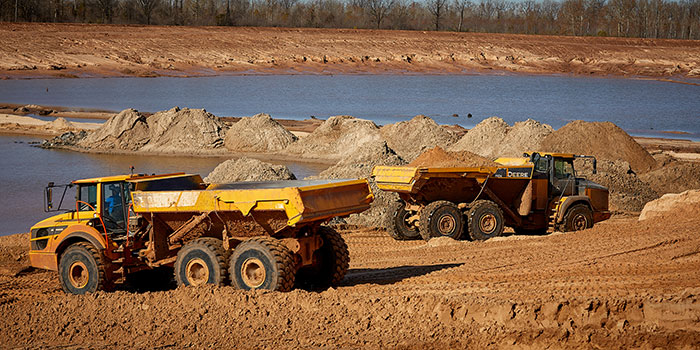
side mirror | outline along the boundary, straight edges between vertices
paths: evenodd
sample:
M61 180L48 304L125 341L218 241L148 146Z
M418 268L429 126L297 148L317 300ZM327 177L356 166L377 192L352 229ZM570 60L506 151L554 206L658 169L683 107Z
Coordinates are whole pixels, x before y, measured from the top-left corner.
M593 174L597 174L597 162L596 158L593 158Z
M46 206L45 210L48 211L52 210L53 208L52 199L52 195L53 183L49 183L49 187L48 185L45 190L46 192Z

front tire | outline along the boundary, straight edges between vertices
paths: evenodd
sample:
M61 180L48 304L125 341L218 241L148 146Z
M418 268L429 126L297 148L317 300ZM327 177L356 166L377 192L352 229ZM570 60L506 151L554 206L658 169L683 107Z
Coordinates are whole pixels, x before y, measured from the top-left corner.
M279 240L266 236L261 236L249 239L239 244L235 249L230 258L229 274L234 287L242 290L263 289L285 292L292 290L295 282L295 263L293 253Z
M198 286L206 284L210 284L218 286L224 285L226 281L226 274L228 259L228 253L223 247L222 241L218 239L209 237L205 237L196 239L186 245L178 252L176 261L174 266L175 276L178 286Z
M426 241L433 237L445 236L457 240L461 238L463 233L463 224L464 226L463 214L455 204L449 201L434 201L425 206L421 211L419 222L419 232L422 238Z
M474 240L485 240L502 235L504 230L504 220L502 212L496 203L488 200L478 200L473 203L468 213L468 227L470 237Z
M396 240L413 240L421 237L418 228L408 224L407 220L411 213L405 209L405 204L403 201L393 202L386 213L384 225L390 236Z
M86 242L81 242L70 245L61 256L59 264L59 281L64 291L68 293L79 294L93 293L99 290L105 290L109 289L105 273L106 269L103 255L91 244Z
M589 228L593 227L593 215L590 209L587 205L583 204L576 204L569 208L566 213L560 226L560 230L564 232L580 231Z

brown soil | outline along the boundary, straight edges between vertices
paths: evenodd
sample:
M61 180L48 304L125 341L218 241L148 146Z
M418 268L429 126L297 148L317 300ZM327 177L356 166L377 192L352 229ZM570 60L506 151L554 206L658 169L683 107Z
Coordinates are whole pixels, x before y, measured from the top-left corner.
M330 348L362 349L389 348L412 349L474 348L647 349L688 349L700 347L700 288L700 237L697 233L699 211L691 215L665 214L658 219L638 222L636 217L617 217L575 234L560 233L543 236L511 236L480 242L438 240L430 245L421 241L396 242L381 231L353 229L342 231L351 253L351 269L340 287L322 292L240 292L231 287L191 288L139 293L128 290L82 296L65 295L59 288L55 272L27 271L15 274L0 273L0 328L4 330L2 348L216 348L263 349ZM0 266L19 261L26 265L27 235L0 237Z
M457 73L499 70L530 73L551 73L665 77L675 75L690 76L700 69L700 42L677 40L492 34L441 32L329 29L135 26L68 24L25 24L5 23L0 29L0 77L141 76L185 76L219 74L223 72L302 73L418 72L425 73Z
M658 218L662 220L665 215L672 213L677 216L688 216L693 217L700 213L700 189L696 190L690 190L679 193L671 193L663 195L662 197L646 204L640 215L639 219L640 221Z
M634 171L638 173L646 172L656 167L656 163L653 157L630 136L616 125L610 122L586 122L578 120L569 123L552 133L541 141L540 147L541 151L572 153L596 156L598 159L619 160L628 162Z
M427 150L409 164L409 166L418 167L478 167L497 166L497 164L486 158L467 151L446 151L439 147L434 147L434 148Z
M367 120L355 118L351 116L334 116L325 121L310 134L300 139L285 149L286 153L299 156L305 158L328 158L340 160L361 151L367 146L383 141L378 128L374 122Z
M380 130L382 136L387 142L388 146L392 149L404 159L408 161L412 161L427 149L437 146L446 148L457 141L457 136L452 132L447 129L440 126L432 119L423 115L418 115L410 120L384 126Z
M517 122L511 127L502 119L498 117L490 117L479 123L472 129L467 132L459 141L448 148L450 151L468 151L488 158L509 157L520 157L525 152L539 150L539 144L544 138L553 132L552 127L546 124L542 124L531 119L521 122Z
M296 179L295 175L285 166L272 164L258 160L244 157L244 158L228 160L218 165L209 175L204 178L204 181L210 183L228 183L242 181L256 181L279 180L291 180Z
M673 161L668 164L656 170L640 175L640 179L650 185L658 194L673 193L679 193L691 189L700 189L700 163L680 162Z
M243 118L231 126L227 132L224 140L226 148L232 151L247 152L264 152L279 151L284 149L289 145L297 140L297 137L279 123L271 118L269 114L258 114L252 117Z

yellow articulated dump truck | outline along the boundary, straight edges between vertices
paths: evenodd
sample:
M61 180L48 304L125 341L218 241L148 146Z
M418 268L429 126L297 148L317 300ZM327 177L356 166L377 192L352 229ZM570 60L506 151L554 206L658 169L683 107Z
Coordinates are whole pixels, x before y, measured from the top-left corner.
M606 187L576 176L573 163L576 158L591 158L594 174L596 161L594 157L557 153L525 153L522 158L500 158L495 161L500 165L491 167L449 168L378 166L373 169L373 176L379 189L398 193L401 199L388 209L385 221L387 230L392 237L398 240L423 239L428 240L433 237L446 236L456 239L484 240L502 235L505 226L513 227L516 233L540 234L545 232L582 230L591 227L595 223L609 218L608 201L609 192Z
M228 284L243 290L258 289L289 291L296 285L314 288L324 288L340 283L349 267L348 248L342 237L334 229L322 225L335 217L341 217L366 210L374 198L367 180L337 180L246 182L226 184L205 184L199 175L178 173L161 175L125 175L77 180L69 184L57 186L52 183L46 188L45 211L65 211L40 222L31 228L31 246L29 255L32 266L57 271L62 288L67 292L77 294L111 289L130 274L143 270L166 266L173 267L178 285ZM75 188L75 201L66 206L66 192ZM54 204L54 192L62 193L58 205Z

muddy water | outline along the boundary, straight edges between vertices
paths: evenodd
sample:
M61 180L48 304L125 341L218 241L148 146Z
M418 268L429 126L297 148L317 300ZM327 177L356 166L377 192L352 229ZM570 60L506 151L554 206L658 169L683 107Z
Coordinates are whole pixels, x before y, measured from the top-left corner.
M50 180L58 184L68 183L74 179L111 175L129 172L129 167L133 165L138 173L158 173L187 172L200 174L205 176L221 162L229 158L221 157L195 157L112 155L86 154L75 152L55 150L47 150L31 146L31 142L42 141L37 137L10 135L0 135L0 235L24 232L34 223L51 215L43 212L43 189ZM286 162L291 171L299 178L317 174L328 165Z
M326 76L322 75L227 76L196 78L134 78L0 80L0 102L55 105L119 110L130 108L151 112L168 109L174 106L204 108L218 116L247 116L263 112L278 118L306 118L312 115L322 118L343 114L370 119L382 124L405 120L419 114L425 114L444 124L459 124L468 128L490 116L499 116L510 123L532 118L558 128L571 120L612 121L632 134L642 136L670 136L660 131L679 131L691 133L674 137L700 139L700 86L646 80L552 76L497 75L424 76L360 75Z

